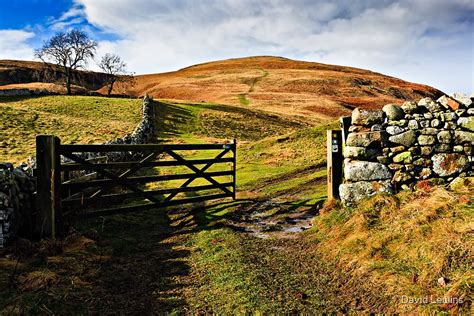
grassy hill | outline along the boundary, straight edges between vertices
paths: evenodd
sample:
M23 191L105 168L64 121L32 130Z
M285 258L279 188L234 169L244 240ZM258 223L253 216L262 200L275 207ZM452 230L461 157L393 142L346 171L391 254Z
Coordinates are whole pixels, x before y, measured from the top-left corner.
M147 93L156 98L178 101L210 102L238 106L243 106L276 113L314 117L318 122L332 120L339 116L348 114L355 107L377 108L389 103L402 103L406 100L415 100L427 96L435 98L441 94L439 90L425 85L412 83L363 69L294 60L278 57L261 56L217 61L188 67L174 72L143 75L137 76L134 86L119 84L115 86L114 93L121 94L125 93L135 97L142 96ZM52 76L56 79L52 81L47 76L41 63L22 61L0 60L0 89L27 87L32 89L43 88L64 94L64 88L57 83L62 78L57 72ZM103 73L77 71L75 75L76 91L86 90L97 90L104 94L108 91L103 85Z
M236 137L238 141L237 172L238 199L156 210L79 222L65 240L49 241L33 244L23 241L0 256L0 311L7 314L55 314L174 313L211 313L260 312L265 313L364 312L469 312L472 292L472 205L469 201L469 188L455 193L427 186L414 193L402 193L394 197L377 197L356 208L343 208L329 201L321 208L326 199L325 142L326 129L335 128L338 123L316 124L313 118L258 110L250 106L200 102L156 102L157 126L156 141L177 143L226 141ZM20 98L1 103L0 114L13 113L5 122L17 122L3 130L9 143L23 130L25 143L32 142L35 132L53 133L66 132L60 135L66 142L96 142L113 135L104 135L103 129L119 128L129 132L139 119L140 101L134 100L82 97L53 96L37 98ZM399 295L443 297L463 297L463 305L401 305ZM6 151L5 160L20 159L33 147L18 143L21 153ZM293 229L315 217L312 228L296 234ZM443 288L436 283L439 276L449 280ZM29 117L30 113L39 115L36 121ZM191 153L195 158L201 153Z
M268 57L262 56L216 61L189 67L173 72L137 76L137 82L132 88L116 87L121 90L125 89L130 95L141 95L148 93L157 98L175 100L187 100L213 102L234 105L241 105L268 111L287 114L297 114L330 120L347 113L356 106L371 108L380 107L388 103L401 103L405 100L414 100L426 96L434 97L440 94L439 90L424 85L412 83L366 70L349 67L299 61L278 57Z

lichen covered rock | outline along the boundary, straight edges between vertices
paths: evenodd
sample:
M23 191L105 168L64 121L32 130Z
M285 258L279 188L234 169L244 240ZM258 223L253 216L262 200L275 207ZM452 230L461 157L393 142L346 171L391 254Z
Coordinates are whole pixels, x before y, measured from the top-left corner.
M352 181L361 181L380 180L391 179L392 175L388 167L383 164L375 162L361 161L349 161L345 163L344 170L344 174L346 179Z
M341 200L344 204L353 204L363 199L371 196L377 193L384 193L393 194L394 190L392 185L389 180L384 181L363 181L352 183L341 184L339 187L339 191Z
M433 171L437 174L442 177L451 176L464 170L469 166L469 161L466 155L458 153L442 153L433 155L432 159L433 165Z
M347 158L369 159L373 159L377 157L380 153L380 150L375 148L357 147L345 146L343 153L344 157Z
M402 108L399 106L395 104L386 104L382 109L385 114L389 120L398 120L403 118L405 114Z
M389 137L389 141L396 144L400 144L407 147L411 146L416 140L416 134L413 130L409 130L400 134Z
M374 132L368 132L350 133L347 138L346 143L347 146L362 147L371 147L376 145L379 144L382 138L382 135L380 131L376 131Z
M352 113L352 124L357 125L366 126L370 126L374 124L382 124L384 119L383 114L384 114L382 110L367 110L356 108Z

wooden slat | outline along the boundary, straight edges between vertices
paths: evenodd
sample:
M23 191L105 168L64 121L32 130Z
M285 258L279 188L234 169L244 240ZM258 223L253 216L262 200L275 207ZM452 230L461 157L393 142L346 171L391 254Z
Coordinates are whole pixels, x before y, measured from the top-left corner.
M181 166L186 165L179 161L172 160L170 161L154 161L142 163L138 162L122 162L100 163L93 164L96 168L100 168L100 170L107 169L125 169L130 168L139 164L144 167L154 167L159 166L163 167L170 166ZM186 160L190 163L195 165L213 163L229 163L233 162L233 158L222 158L220 159L192 159ZM61 170L66 171L89 170L90 168L78 163L70 163L61 165Z
M213 165L213 162L209 162L204 166L200 169L196 168L198 171L195 175L194 177L191 177L187 180L180 186L181 188L189 186L192 182L205 172L208 169ZM220 159L226 155L230 150L229 148L226 148L214 158L214 160L219 159ZM176 195L175 193L171 193L170 195L166 197L165 201L170 201ZM233 147L235 148L235 144L233 144L234 146ZM181 159L177 159L178 161Z
M84 144L72 145L61 145L59 150L61 154L79 152L121 152L125 151L132 152L151 152L155 151L178 150L198 150L219 149L223 149L232 148L233 144L228 144L136 144L132 145L128 144L104 145L88 145Z
M77 219L81 219L96 218L94 217L122 214L138 211L148 210L150 209L171 206L193 203L223 198L227 197L231 197L230 195L223 193L217 194L204 196L194 197L183 199L169 201L165 201L157 204L152 203L118 208L106 209L98 211L78 214L74 217Z
M136 183L156 182L161 181L174 180L178 180L194 178L206 178L203 176L197 176L194 172L189 174L174 174L170 175L148 176L142 176L126 178L127 182ZM106 179L94 180L78 183L70 182L66 182L62 184L62 188L67 189L81 189L91 187L98 187L115 183L115 184L119 185L115 180ZM218 171L216 172L211 172L205 173L206 176L215 177L220 176L224 176L233 175L232 171Z
M205 173L195 166L191 164L178 154L171 150L170 150L166 152L178 161L179 161L183 162L186 166L187 167L193 171L199 176L203 176L206 180L215 185L219 185L220 184L216 180L211 177L207 176ZM220 188L226 193L231 195L232 193L231 191L226 188ZM223 151L224 152L228 150ZM169 200L171 199L166 199Z
M125 179L129 173L132 173L138 170L141 167L139 166L130 169L118 176L106 170L97 170L98 173L108 178L115 182L108 185L102 186L98 191L92 194L91 198L95 198L99 195L103 194L105 190L120 185L128 189L138 193L142 193L142 196L155 203L160 202L153 197L154 196L146 194L144 191ZM73 154L64 154L67 158L71 159L76 162L83 164L87 166L92 166L93 164ZM152 153L143 159L142 162L147 161L153 159L157 153Z
M215 184L180 188L169 188L154 190L144 191L153 195L161 195L175 193L179 194L185 192L196 192L215 189L219 189L222 187L232 187L234 182L226 182L228 183L223 183L218 186L214 185ZM110 194L101 196L97 202L103 203L132 198L136 198L142 196L135 192L125 192L127 193ZM90 198L85 197L83 198L78 198L66 199L62 201L62 206L72 206L76 205L79 206L83 204L89 202Z

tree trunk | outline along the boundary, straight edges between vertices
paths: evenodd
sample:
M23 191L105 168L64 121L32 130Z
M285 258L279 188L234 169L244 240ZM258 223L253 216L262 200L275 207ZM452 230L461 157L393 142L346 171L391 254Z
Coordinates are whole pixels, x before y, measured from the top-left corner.
M67 95L71 95L71 77L72 73L70 69L67 69L66 72L66 83Z
M110 82L108 89L108 96L110 96L113 89L113 86L115 81L114 80Z

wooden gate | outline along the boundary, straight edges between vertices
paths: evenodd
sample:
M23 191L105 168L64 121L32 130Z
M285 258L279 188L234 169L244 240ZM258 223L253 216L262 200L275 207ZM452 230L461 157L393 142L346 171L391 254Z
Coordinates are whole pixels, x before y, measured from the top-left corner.
M49 236L54 238L64 219L80 219L131 212L155 208L192 203L228 197L235 198L236 188L236 142L221 144L174 144L104 145L62 145L59 138L53 136L41 135L36 138L37 154L37 206L39 213L37 225L37 234L42 237ZM205 151L214 152L212 158L188 159L185 154L191 151L199 154ZM179 171L163 174L160 167L184 167L192 172ZM138 157L138 159L131 159L109 162L107 158L111 155L123 155L125 152L127 157ZM190 197L186 195L209 190L216 192ZM175 180L185 180L176 187L165 186ZM97 159L85 159L84 153L96 153ZM227 170L209 170L212 166L230 166ZM190 185L198 179L205 179L207 184ZM216 177L228 177L228 181L217 181ZM158 188L150 188L145 185L158 184ZM115 204L121 205L116 207L103 207ZM68 159L66 164L61 156Z

